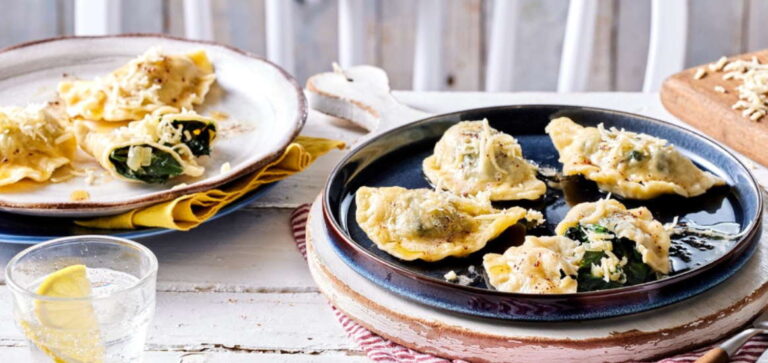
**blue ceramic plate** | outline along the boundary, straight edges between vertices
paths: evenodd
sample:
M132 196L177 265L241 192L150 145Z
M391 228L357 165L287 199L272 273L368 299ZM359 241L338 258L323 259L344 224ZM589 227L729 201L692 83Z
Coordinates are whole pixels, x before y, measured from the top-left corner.
M557 321L602 318L639 312L671 304L696 295L719 284L740 269L755 251L760 234L760 219L763 207L758 185L746 167L722 147L708 138L671 124L638 115L601 109L572 106L538 105L497 107L471 110L432 117L391 130L357 147L336 167L326 187L323 206L330 239L343 259L356 271L379 285L407 298L442 309L476 316L515 320L540 321ZM354 192L361 186L400 186L408 188L430 187L422 172L421 163L447 128L462 120L488 119L492 127L515 136L521 144L525 157L544 167L562 168L556 151L544 129L550 119L566 115L581 125L594 126L598 123L665 138L701 167L725 179L729 187L714 188L702 196L691 198L667 196L648 201L620 200L630 208L642 205L648 207L656 218L665 223L676 217L702 225L714 225L720 229L732 228L744 232L736 241L691 241L684 238L674 239L671 251L672 272L668 278L629 287L581 293L542 295L500 292L488 287L482 273L482 255L490 252L501 253L510 246L519 244L526 231L513 227L483 249L466 258L450 258L434 263L399 260L378 249L355 222ZM582 179L575 181L561 191L552 189L538 201L495 203L500 207L518 205L543 211L547 222L545 226L527 232L536 235L550 235L573 203L596 200L605 196L593 183ZM445 281L443 275L450 270L476 277L468 287Z
M131 239L135 239L175 232L175 230L163 228L145 228L134 230L110 230L86 228L75 225L73 219L67 218L45 217L30 216L0 212L0 243L34 244L56 238L77 235L97 234L121 237ZM274 182L262 186L225 207L206 222L220 218L246 206L263 195L279 182Z

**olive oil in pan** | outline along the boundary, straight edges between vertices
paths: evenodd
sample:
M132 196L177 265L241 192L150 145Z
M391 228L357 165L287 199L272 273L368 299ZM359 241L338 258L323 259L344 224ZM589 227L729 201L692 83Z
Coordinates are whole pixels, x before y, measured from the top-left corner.
M733 246L740 236L740 225L732 222L723 222L705 226L692 224L681 220L671 237L670 258L672 265L671 275L680 273L706 264L725 254Z

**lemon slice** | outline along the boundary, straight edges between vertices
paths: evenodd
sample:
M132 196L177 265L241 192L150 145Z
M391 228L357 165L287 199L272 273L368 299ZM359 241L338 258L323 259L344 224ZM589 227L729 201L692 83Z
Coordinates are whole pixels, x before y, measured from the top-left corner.
M104 348L101 341L98 323L91 302L79 300L72 301L62 300L45 301L36 299L34 307L34 314L38 321L34 325L23 321L22 326L28 338L43 352L57 362L99 363L104 361ZM38 287L36 293L43 296L66 298L80 298L89 296L91 292L91 285L87 278L85 265L71 265L47 276Z

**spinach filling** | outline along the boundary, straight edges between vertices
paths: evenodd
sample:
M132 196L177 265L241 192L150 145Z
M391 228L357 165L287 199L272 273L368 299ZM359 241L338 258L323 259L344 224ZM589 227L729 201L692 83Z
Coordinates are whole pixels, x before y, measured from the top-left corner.
M601 259L608 256L602 251L587 251L580 262L577 274L578 292L592 291L634 285L655 280L657 276L650 267L642 261L642 256L634 247L636 243L626 238L617 238L614 234L614 238L611 241L612 247L612 251L618 259L627 258L627 265L618 268L626 277L626 282L614 281L607 282L601 277L592 275L591 268L593 264L600 265ZM586 230L593 231L597 233L611 233L606 227L595 224L585 226L581 225L569 228L566 232L565 236L580 243L584 243L588 242Z
M175 120L170 123L175 128L182 128L182 142L187 145L195 156L208 155L210 154L210 145L215 136L216 132L215 124L211 123L199 122L192 120L188 121L182 120Z
M141 167L137 170L133 170L128 167L127 163L130 146L126 146L113 150L109 157L110 162L115 166L117 172L124 177L154 184L166 182L170 178L180 175L183 171L183 167L170 153L152 148L152 152L150 165ZM148 145L139 145L146 147L152 147Z
M633 160L638 161L642 161L645 157L645 156L642 151L637 150L633 150L628 153L627 160L629 161Z

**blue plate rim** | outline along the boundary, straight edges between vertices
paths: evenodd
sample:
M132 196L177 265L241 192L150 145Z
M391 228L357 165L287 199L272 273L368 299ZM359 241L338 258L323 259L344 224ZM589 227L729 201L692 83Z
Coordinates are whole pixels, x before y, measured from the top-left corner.
M241 197L223 208L218 213L202 223L204 224L230 214L245 207L262 196L281 181L276 181L271 183L265 184ZM118 237L130 239L139 239L176 232L184 232L172 229L155 227L157 228L145 228L137 230L122 230L92 229L92 234L98 234ZM14 234L0 233L0 244L18 244L31 245L66 236L61 235L43 236L31 236ZM73 221L77 218L60 218L63 220L68 220ZM111 231L121 231L123 232L109 233Z

